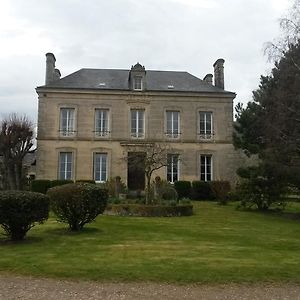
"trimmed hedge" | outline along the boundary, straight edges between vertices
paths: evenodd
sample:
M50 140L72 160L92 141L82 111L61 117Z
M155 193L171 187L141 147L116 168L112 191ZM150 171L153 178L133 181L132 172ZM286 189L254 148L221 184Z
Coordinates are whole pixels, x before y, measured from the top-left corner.
M51 187L54 187L63 185L73 183L75 182L72 180L52 180L51 183Z
M83 183L96 184L95 180L91 180L79 179L81 180L76 180L76 183Z
M4 191L0 193L0 223L5 232L5 235L9 237L12 240L23 240L27 232L34 226L36 222L41 223L48 219L49 209L49 197L40 193L37 193L25 191Z
M187 216L191 216L193 213L193 206L189 204L177 205L178 206L155 205L150 205L128 204L109 204L105 210L105 214L109 215L126 216L130 216L153 217L164 217Z
M178 181L174 182L174 188L176 189L178 196L179 199L186 198L191 198L191 182L189 181Z
M213 195L210 182L200 181L193 181L192 184L191 198L194 200L212 200L214 199L214 195Z
M32 192L36 192L46 194L47 190L51 187L51 181L49 180L33 180L31 183L31 190Z
M108 195L108 191L94 184L80 183L71 183L60 186L57 186L48 190L47 194L49 195L51 202L51 208L57 217L58 221L69 224L69 228L73 231L81 230L85 224L92 222L99 214L103 213L107 203Z
M228 181L212 181L211 184L211 188L214 195L216 199L219 203L224 205L227 204L227 203L229 199L229 194L231 190L230 182Z

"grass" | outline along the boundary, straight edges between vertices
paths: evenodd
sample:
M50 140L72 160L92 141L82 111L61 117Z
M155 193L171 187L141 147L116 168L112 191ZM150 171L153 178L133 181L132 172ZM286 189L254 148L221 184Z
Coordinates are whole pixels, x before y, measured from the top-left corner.
M12 243L0 238L0 271L6 273L61 278L86 279L108 281L147 281L189 283L193 282L210 283L243 282L300 282L300 218L289 218L300 212L300 203L295 203L288 208L286 214L280 215L273 213L265 214L235 210L235 204L221 206L207 202L195 202L195 215L191 217L169 218L152 218L101 216L95 222L90 224L80 233L72 233L66 230L66 225L57 223L52 217L43 225L38 225L29 231L27 240L21 243Z

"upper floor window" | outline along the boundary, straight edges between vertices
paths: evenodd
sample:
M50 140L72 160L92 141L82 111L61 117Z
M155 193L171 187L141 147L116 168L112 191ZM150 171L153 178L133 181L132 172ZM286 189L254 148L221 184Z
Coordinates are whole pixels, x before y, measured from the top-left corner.
M134 76L134 80L133 85L134 90L142 90L142 76Z
M145 111L140 109L132 109L131 112L131 137L134 138L144 138L145 132Z
M180 112L178 111L167 111L166 114L166 133L167 137L172 138L178 138L180 133Z
M210 155L201 155L200 158L200 180L203 181L211 181L213 177L212 160L212 156Z
M73 136L75 133L75 109L73 108L61 108L60 111L60 134L63 136Z
M107 137L109 133L109 124L108 120L109 116L109 110L107 109L96 109L95 112L95 135L98 136L103 137Z
M179 180L179 155L177 154L168 154L167 157L167 179L170 183L174 183L174 182Z
M213 119L212 112L199 112L199 137L202 139L212 139L213 135Z
M94 180L97 182L105 182L107 179L107 154L105 153L94 153L94 160L93 164L94 174Z
M73 153L71 152L60 152L59 155L59 179L62 180L71 180L73 177Z

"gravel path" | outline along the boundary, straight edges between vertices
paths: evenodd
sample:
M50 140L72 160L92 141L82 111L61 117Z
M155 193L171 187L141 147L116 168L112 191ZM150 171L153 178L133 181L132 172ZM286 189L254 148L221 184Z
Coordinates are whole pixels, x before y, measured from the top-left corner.
M202 299L209 300L214 299L228 299L232 300L239 299L247 299L251 300L260 299L284 300L291 299L300 299L300 285L294 284L289 284L279 285L275 284L257 285L240 285L236 284L218 285L181 285L149 283L111 283L72 281L13 276L0 275L0 300L6 300L19 299L26 300L31 299L40 300L44 299L51 300L66 300L73 299L77 300L96 299L118 300L122 299L161 300Z

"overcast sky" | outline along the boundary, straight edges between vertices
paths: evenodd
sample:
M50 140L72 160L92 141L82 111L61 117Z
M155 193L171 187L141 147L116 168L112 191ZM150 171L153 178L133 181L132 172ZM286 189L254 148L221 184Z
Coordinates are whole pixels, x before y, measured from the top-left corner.
M251 99L251 91L257 88L261 74L267 74L272 67L263 53L264 43L272 40L280 34L278 20L292 4L289 0L140 0L53 0L49 1L37 0L1 0L0 19L0 116L11 112L26 113L36 122L37 116L37 95L34 87L44 84L45 72L45 53L53 52L57 58L56 65L64 76L83 68L113 68L128 69L138 61L148 69L186 71L202 79L207 73L213 73L213 64L217 58L225 58L225 89L237 93L236 103L240 101L246 103Z

